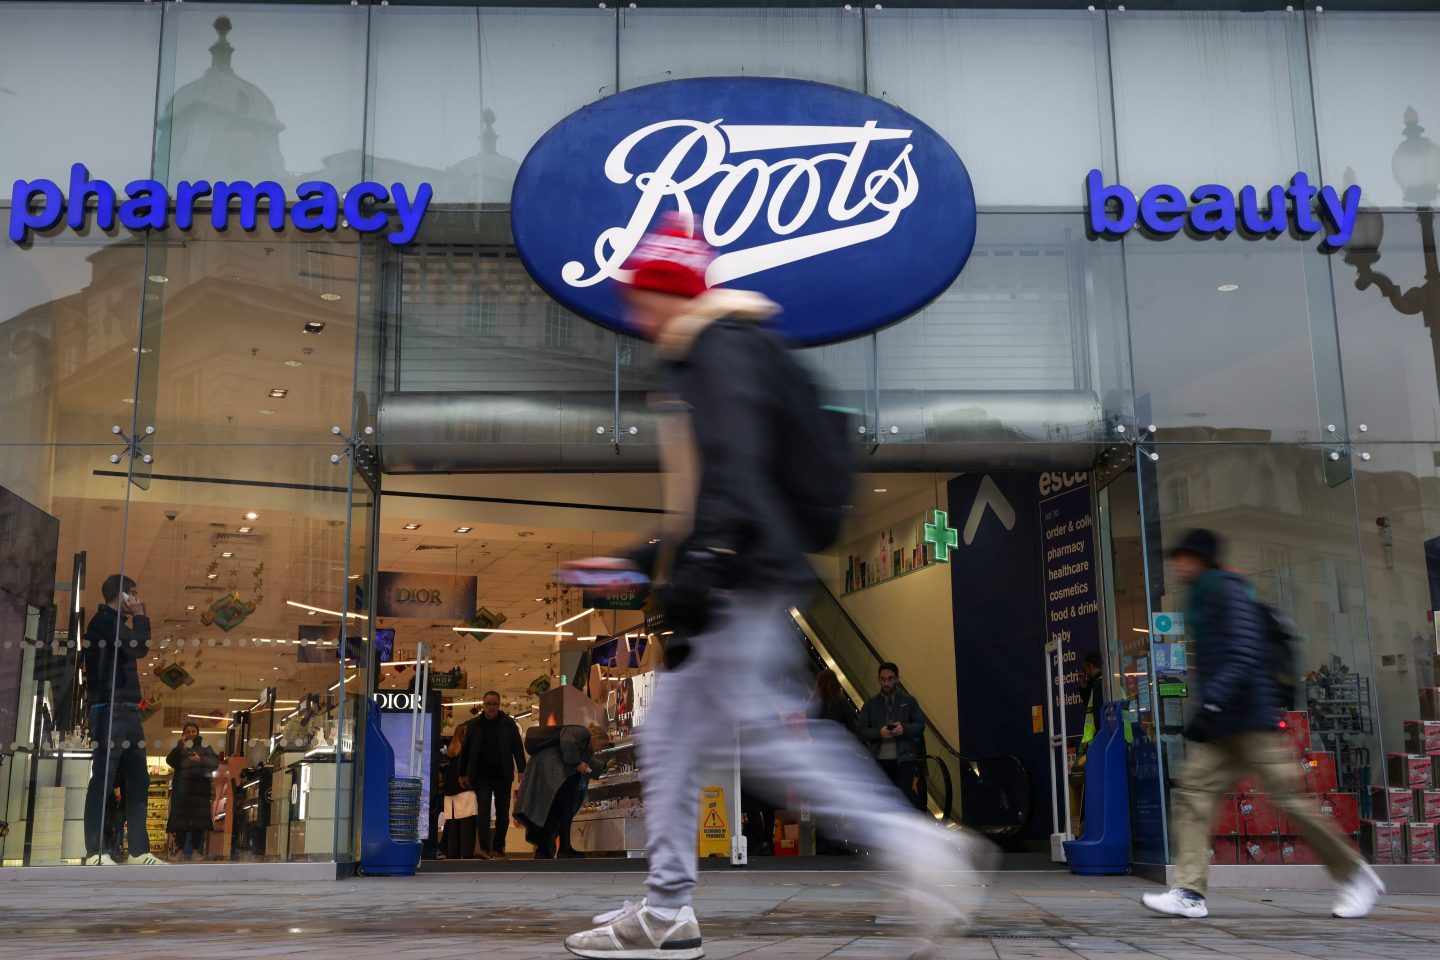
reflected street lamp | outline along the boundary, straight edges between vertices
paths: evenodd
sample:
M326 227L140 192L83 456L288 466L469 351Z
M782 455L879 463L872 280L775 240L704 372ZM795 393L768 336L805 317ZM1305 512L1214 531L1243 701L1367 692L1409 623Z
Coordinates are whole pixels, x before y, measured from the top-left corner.
M1440 146L1425 135L1416 111L1412 106L1405 111L1404 139L1392 156L1392 172L1406 202L1415 204L1421 229L1425 266L1424 285L1405 290L1384 274L1372 269L1381 257L1380 248L1384 227L1383 216L1375 209L1363 210L1359 215L1343 260L1357 269L1356 288L1363 291L1375 285L1397 311L1406 315L1421 315L1425 328L1429 331L1438 375L1440 371L1440 264L1437 260L1433 204L1440 193Z

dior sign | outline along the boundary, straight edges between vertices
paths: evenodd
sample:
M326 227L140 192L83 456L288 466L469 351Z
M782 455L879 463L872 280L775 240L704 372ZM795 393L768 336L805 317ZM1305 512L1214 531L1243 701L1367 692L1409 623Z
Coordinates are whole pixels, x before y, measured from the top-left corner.
M947 143L925 124L888 103L837 87L801 81L761 78L712 78L649 85L601 100L561 121L539 141L520 168L512 200L512 228L520 257L539 284L568 308L609 327L625 330L613 284L639 240L660 215L673 210L688 214L718 254L707 272L708 283L756 289L781 304L780 329L799 343L823 343L857 336L917 311L951 284L971 253L976 223L973 191L964 165Z
M377 615L381 617L406 617L469 622L476 612L478 590L477 578L381 571L378 577L378 592Z

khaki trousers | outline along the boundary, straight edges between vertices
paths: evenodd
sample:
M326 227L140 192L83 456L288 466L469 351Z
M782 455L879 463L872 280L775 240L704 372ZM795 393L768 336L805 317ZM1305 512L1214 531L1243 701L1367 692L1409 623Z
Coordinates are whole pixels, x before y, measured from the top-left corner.
M1176 857L1175 886L1204 895L1207 889L1209 836L1217 801L1244 773L1253 773L1271 799L1286 815L1338 883L1348 881L1364 864L1360 854L1346 843L1342 835L1302 793L1301 767L1283 733L1257 730L1204 743L1187 743L1188 756L1180 771L1172 797L1172 815Z

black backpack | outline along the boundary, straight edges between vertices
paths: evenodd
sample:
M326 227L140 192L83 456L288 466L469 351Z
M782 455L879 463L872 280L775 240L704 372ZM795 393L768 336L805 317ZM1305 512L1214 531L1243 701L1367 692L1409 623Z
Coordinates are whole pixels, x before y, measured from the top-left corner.
M772 459L776 478L794 518L799 548L806 553L818 552L832 545L840 532L845 507L851 500L855 470L852 420L858 411L825 404L810 371L782 344L767 335L766 340L774 345L776 359L773 375L779 386L777 402L780 408L776 433L776 446Z
M1296 626L1286 615L1263 601L1256 600L1269 646L1272 669L1276 687L1284 709L1288 710L1294 707L1300 681L1297 654L1299 639Z

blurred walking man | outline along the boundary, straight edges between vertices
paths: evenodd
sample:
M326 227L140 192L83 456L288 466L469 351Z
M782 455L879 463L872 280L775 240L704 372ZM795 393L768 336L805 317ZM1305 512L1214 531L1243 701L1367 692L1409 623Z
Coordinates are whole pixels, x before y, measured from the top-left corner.
M1272 632L1268 614L1253 597L1253 587L1241 577L1219 567L1220 544L1214 533L1201 529L1191 531L1169 552L1173 576L1191 587L1185 626L1194 639L1200 710L1185 730L1188 757L1180 771L1172 802L1176 853L1176 887L1164 893L1146 894L1143 903L1161 914L1191 918L1207 917L1208 837L1218 798L1243 774L1252 772L1316 853L1341 888L1332 915L1341 918L1366 917L1385 888L1377 875L1302 796L1299 767L1278 724L1284 705L1276 667L1288 655Z
M637 246L623 294L633 331L657 344L672 398L659 405L667 521L660 543L626 560L600 557L573 565L591 579L643 570L655 581L671 636L649 715L638 733L646 816L649 869L646 899L595 918L596 928L567 938L569 951L586 958L701 958L701 927L692 908L702 768L732 762L737 729L742 739L747 787L781 802L787 788L807 797L818 820L835 821L873 795L871 815L858 819L853 840L883 855L902 875L911 906L932 930L961 917L973 888L966 877L944 875L972 868L960 845L972 843L918 813L853 747L848 734L837 724L814 724L809 744L783 729L779 718L805 707L780 679L801 663L803 650L785 628L786 611L815 579L802 552L817 539L784 465L816 433L797 426L795 418L820 412L795 409L796 383L805 376L780 341L761 326L778 308L759 294L707 288L705 274L714 252L692 233L689 221L673 215Z

